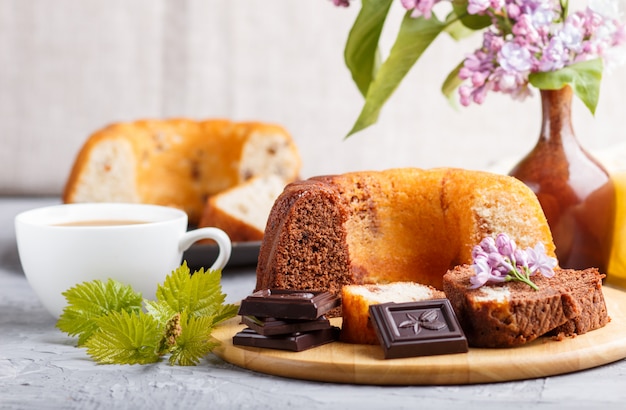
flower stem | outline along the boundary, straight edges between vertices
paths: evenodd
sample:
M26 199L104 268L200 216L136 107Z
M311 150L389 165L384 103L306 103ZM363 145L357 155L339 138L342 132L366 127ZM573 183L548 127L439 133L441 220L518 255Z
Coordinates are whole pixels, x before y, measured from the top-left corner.
M516 269L512 269L508 274L506 278L506 281L519 281L525 283L535 290L535 291L538 290L538 286L532 282L529 276L528 272L523 273L519 271Z

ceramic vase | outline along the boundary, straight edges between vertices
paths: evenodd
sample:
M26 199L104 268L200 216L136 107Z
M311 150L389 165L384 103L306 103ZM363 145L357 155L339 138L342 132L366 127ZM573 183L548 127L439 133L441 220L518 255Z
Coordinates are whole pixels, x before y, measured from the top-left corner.
M539 139L532 151L513 168L510 174L522 181L535 192L543 209L552 232L559 264L562 268L583 269L594 266L607 275L607 267L610 254L615 210L615 188L605 168L581 146L573 130L571 117L572 89L568 86L558 90L541 90L542 120Z

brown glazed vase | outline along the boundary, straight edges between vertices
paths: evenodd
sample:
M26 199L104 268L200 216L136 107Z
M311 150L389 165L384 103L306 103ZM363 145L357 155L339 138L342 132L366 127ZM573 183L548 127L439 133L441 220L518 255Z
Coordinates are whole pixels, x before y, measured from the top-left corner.
M533 150L512 169L510 175L518 178L535 192L543 209L554 238L559 266L565 268L580 269L595 267L606 275L610 254L615 213L615 188L605 168L587 152L579 143L574 133L571 120L572 89L568 86L558 90L541 90L542 112L542 122L539 140Z

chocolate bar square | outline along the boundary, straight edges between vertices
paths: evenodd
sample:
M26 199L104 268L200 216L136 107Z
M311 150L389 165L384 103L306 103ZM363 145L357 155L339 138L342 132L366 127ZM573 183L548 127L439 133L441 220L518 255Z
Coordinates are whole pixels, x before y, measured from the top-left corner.
M327 329L331 327L330 321L323 316L314 320L302 320L282 319L248 316L242 316L242 323L246 325L251 329L262 335L266 336L281 335L318 330Z
M340 306L341 300L337 297L328 292L319 292L299 290L269 289L264 289L253 293L242 300L238 313L240 316L248 315L260 317L271 317L279 319L289 319L314 320L336 307Z
M448 299L435 299L426 301L399 303L388 303L369 306L370 317L374 325L386 359L419 356L436 355L468 352L468 344L465 336Z
M253 330L249 328L245 328L233 336L233 345L266 348L284 350L298 352L338 340L340 329L334 326L326 329L308 332L300 332L288 335L274 336L265 336L257 333Z

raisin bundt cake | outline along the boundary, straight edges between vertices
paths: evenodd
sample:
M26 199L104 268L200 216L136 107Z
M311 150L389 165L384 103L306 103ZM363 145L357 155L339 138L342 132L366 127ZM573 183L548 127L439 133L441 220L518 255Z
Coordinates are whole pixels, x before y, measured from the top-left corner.
M89 137L78 154L65 187L63 198L65 203L84 202L136 202L178 207L187 212L191 225L198 223L208 197L240 184L258 175L278 175L287 183L295 180L299 176L301 161L295 143L285 129L277 125L257 122L233 122L226 120L210 120L170 119L166 120L142 120L133 122L113 124L96 132Z
M549 256L554 256L555 249L546 219L534 193L516 178L483 172L446 168L427 170L409 168L380 171L356 172L341 175L317 177L289 184L275 202L268 220L258 259L256 289L270 288L324 290L339 294L343 285L410 281L442 289L442 276L454 266L472 262L471 250L484 236L506 233L521 247L533 247L539 242L543 243Z

